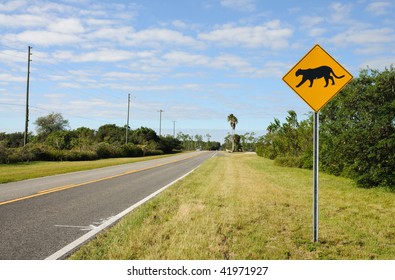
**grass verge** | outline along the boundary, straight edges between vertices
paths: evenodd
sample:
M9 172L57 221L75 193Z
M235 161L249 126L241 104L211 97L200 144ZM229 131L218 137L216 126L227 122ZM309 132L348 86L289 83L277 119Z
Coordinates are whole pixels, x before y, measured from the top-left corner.
M395 194L381 189L357 189L351 180L320 174L320 188L319 243L311 243L312 205L312 172L308 170L275 166L272 161L252 155L243 155L234 154L210 159L197 170L127 216L111 229L101 234L74 254L70 259L395 259Z
M153 156L126 158L118 158L104 159L89 161L64 161L60 162L38 161L25 163L5 164L0 164L0 184L2 183L13 182L28 179L60 174L78 171L88 170L98 168L123 164L149 160L158 158L167 157L173 155L161 155L159 156Z

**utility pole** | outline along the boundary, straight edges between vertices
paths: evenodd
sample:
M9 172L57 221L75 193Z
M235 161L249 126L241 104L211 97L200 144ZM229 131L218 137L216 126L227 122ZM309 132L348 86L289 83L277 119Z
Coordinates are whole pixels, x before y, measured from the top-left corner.
M27 81L26 100L26 110L25 123L24 142L24 147L27 143L28 139L28 131L29 113L29 91L30 73L30 66L31 58L30 60L31 52L31 46L28 46L28 62L27 77Z
M175 138L175 125L176 121L173 121L173 138Z
M161 126L162 112L165 112L161 109L157 112L160 112L160 116L159 131L159 136L161 136Z
M128 140L129 124L129 119L130 103L130 94L128 94L128 106L127 117L126 132L125 143L128 144Z

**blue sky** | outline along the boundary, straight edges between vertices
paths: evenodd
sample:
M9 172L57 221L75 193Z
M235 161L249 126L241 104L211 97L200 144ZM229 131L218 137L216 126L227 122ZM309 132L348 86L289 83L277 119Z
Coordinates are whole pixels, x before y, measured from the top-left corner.
M32 46L30 86L30 115L29 130L35 132L34 120L55 111L69 121L72 129L84 126L96 129L103 124L113 123L122 126L126 124L127 96L131 92L130 126L134 129L143 125L159 130L159 109L163 110L161 132L171 134L176 120L176 131L192 134L211 135L213 140L221 141L231 129L226 117L232 113L240 120L235 131L241 134L252 131L261 136L274 117L284 120L288 110L295 110L301 120L311 110L281 79L315 44L319 44L356 77L362 68L384 69L395 62L395 4L392 0L372 1L315 1L203 0L97 1L89 0L65 0L61 1L30 0L0 1L0 131L9 132L24 131L27 58L27 47Z

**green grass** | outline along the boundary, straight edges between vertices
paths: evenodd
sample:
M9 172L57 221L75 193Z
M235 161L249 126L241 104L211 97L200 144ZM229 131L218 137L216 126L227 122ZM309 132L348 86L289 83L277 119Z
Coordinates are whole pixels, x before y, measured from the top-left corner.
M319 243L312 243L312 171L274 166L272 161L252 155L233 154L210 159L189 176L174 185L155 198L128 215L112 228L101 234L74 254L70 259L395 259L395 194L381 189L357 189L351 180L328 175L320 174L320 188Z
M0 184L3 183L12 182L40 177L60 174L78 171L87 170L104 167L149 160L157 158L166 157L172 155L161 155L159 156L152 156L133 158L117 158L88 161L66 161L58 162L40 161L24 163L8 164L0 164Z

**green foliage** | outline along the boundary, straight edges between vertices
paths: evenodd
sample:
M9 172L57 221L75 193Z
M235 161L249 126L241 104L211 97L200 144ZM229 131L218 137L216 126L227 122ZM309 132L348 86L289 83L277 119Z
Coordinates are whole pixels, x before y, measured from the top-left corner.
M282 157L279 156L274 159L274 164L276 165L288 167L293 167L304 168L305 166L304 158L302 157L294 157L292 156Z
M49 135L51 133L57 131L61 131L65 130L69 126L69 122L63 118L63 116L59 113L51 113L49 115L37 118L37 119L34 123L37 127L37 131L39 136L45 137Z
M107 124L98 128L96 135L97 138L97 142L103 142L111 144L118 144L125 143L125 139L126 135L125 132L125 128L120 127L114 124Z
M232 148L231 152L236 151L235 140L235 129L238 122L238 121L237 117L232 114L230 114L229 116L228 114L227 121L229 122L232 129L232 139L231 137L232 143Z
M104 142L100 143L99 143L96 148L96 152L99 158L106 158L121 157L122 155L122 150L120 147Z
M72 150L68 151L63 151L64 153L64 160L69 161L84 161L95 160L99 159L99 158L98 154L94 151L84 150L85 151L75 150Z
M162 137L158 137L154 130L144 127L134 130L130 130L129 134L131 141L126 145L125 129L114 124L108 124L100 127L97 131L85 127L81 127L74 130L56 129L50 132L42 130L40 135L35 136L31 136L31 141L22 148L20 141L21 138L23 143L23 133L0 133L0 163L6 164L9 163L39 161L75 161L125 157L138 157L150 155L160 155L177 151L181 149L181 141L170 136ZM61 115L52 113L50 118L41 118L39 124L44 119L48 125L49 119L54 120L54 115L58 116L58 122ZM69 123L64 120L60 123Z
M235 134L233 135L234 143L234 151L239 152L243 151L243 147L241 143L241 136L237 134Z
M184 134L183 132L179 132L177 135L176 139L180 141L180 149L183 150L189 151L198 149L211 150L219 150L221 146L221 143L217 142L210 141L211 135L207 134L206 135L207 141L204 141L202 135L198 135L192 136L188 134Z
M174 149L175 150L181 150L181 141L176 138L174 138L171 136L160 136L159 139L159 150L161 150L165 153L172 153Z
M4 133L0 133L0 141L3 142L6 147L10 148L14 148L23 146L24 142L24 133L20 132L10 133L9 134L2 132Z
M208 141L206 145L206 149L212 151L216 151L220 149L221 147L221 143L219 142L212 142Z
M51 133L50 133L47 138L46 137L45 143L54 148L58 150L69 150L72 148L73 140L77 138L77 134L73 131L55 131Z
M298 121L296 112L290 110L286 118L286 122L282 124L279 120L275 118L273 123L271 123L267 128L267 134L259 139L257 146L257 155L272 159L279 157L283 158L277 162L284 162L285 157L290 160L286 160L288 166L293 162L298 163L294 166L302 165L298 162L303 160L310 155L310 151L312 151L312 121L311 116L306 120L300 122ZM301 158L295 162L294 158Z
M377 70L362 70L359 76L348 85L330 102L326 105L320 113L320 169L332 174L345 176L354 179L358 186L369 188L379 186L385 186L395 189L395 68L391 67L381 72ZM289 111L289 115L283 125L277 118L268 126L266 135L262 137L257 145L257 155L276 160L276 164L282 165L308 168L312 168L312 118L298 123L295 112Z
M155 142L158 143L159 141L159 137L154 130L151 129L146 127L140 127L132 132L131 135L131 141L136 144L146 145L151 142Z
M240 135L240 143L244 151L253 151L257 148L256 147L257 138L255 138L255 134L254 132L248 133L248 132L243 135Z
M143 150L139 147L133 144L125 144L121 146L122 152L122 156L125 157L140 157L144 155Z
M381 185L395 188L395 78L395 70L392 66L381 72L377 70L362 70L359 77L355 79L322 110L321 117L322 122L321 129L321 139L324 144L321 149L321 158L323 169L334 174L343 175L355 179L358 185L367 188Z
M147 156L163 155L165 153L161 150L146 150L144 155Z
M9 149L7 147L5 142L4 141L0 141L0 163L7 163L8 156L9 152Z

